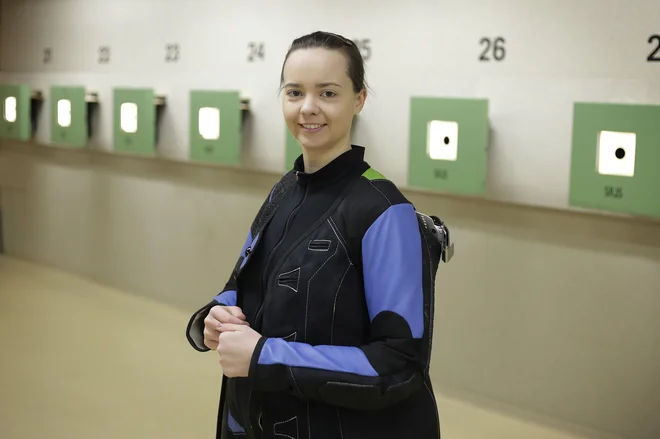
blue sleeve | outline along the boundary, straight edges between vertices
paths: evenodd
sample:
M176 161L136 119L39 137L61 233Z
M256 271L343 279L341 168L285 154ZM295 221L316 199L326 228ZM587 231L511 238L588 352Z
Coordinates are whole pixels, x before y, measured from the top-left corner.
M366 301L371 322L369 340L361 346L313 346L303 343L263 337L258 343L253 356L249 375L255 387L268 391L289 391L301 398L322 401L329 404L362 410L378 409L395 404L417 390L423 383L422 374L421 345L424 332L424 307L422 242L415 210L411 204L392 205L376 219L362 237L362 261Z
M236 290L227 290L214 297L215 302L218 304L228 306L236 306L237 300L237 294Z

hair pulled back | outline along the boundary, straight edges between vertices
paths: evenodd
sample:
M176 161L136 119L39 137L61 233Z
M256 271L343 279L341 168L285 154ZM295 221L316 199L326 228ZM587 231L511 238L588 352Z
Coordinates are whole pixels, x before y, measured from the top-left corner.
M294 51L302 49L321 48L332 50L338 50L343 53L347 60L348 67L347 74L352 81L354 93L357 93L366 88L364 62L363 58L359 49L354 42L340 35L328 32L318 31L296 38L292 43L285 57L282 67L280 82L281 86L284 81L283 74L285 65L288 58Z

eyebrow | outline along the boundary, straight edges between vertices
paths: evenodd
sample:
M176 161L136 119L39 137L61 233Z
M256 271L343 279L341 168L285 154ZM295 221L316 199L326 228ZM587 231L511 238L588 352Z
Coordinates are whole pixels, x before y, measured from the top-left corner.
M322 88L330 86L334 86L342 88L340 87L342 86L338 84L333 82L324 82L326 83L322 83L316 84L317 89L318 88ZM296 83L287 83L284 88L289 87L300 88L301 86L300 84Z

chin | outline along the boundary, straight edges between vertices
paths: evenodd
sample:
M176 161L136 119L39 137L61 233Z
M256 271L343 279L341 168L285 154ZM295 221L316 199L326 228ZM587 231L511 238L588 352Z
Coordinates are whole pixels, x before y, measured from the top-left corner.
M309 151L317 151L326 149L330 148L326 142L312 142L306 141L302 140L304 141L299 141L301 145L302 148Z
M313 150L325 149L329 147L329 142L327 139L317 138L319 139L312 138L304 133L299 133L297 139L301 146L306 149Z

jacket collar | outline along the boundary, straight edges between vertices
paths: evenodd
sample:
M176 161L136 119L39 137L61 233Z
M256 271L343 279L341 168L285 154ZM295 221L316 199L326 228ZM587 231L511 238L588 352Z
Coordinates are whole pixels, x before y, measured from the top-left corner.
M305 173L304 166L303 156L301 155L295 160L293 169L296 174L299 183L317 184L318 183L329 183L354 172L361 171L364 165L364 147L355 145L351 145L351 149L345 152L320 169L312 173Z

